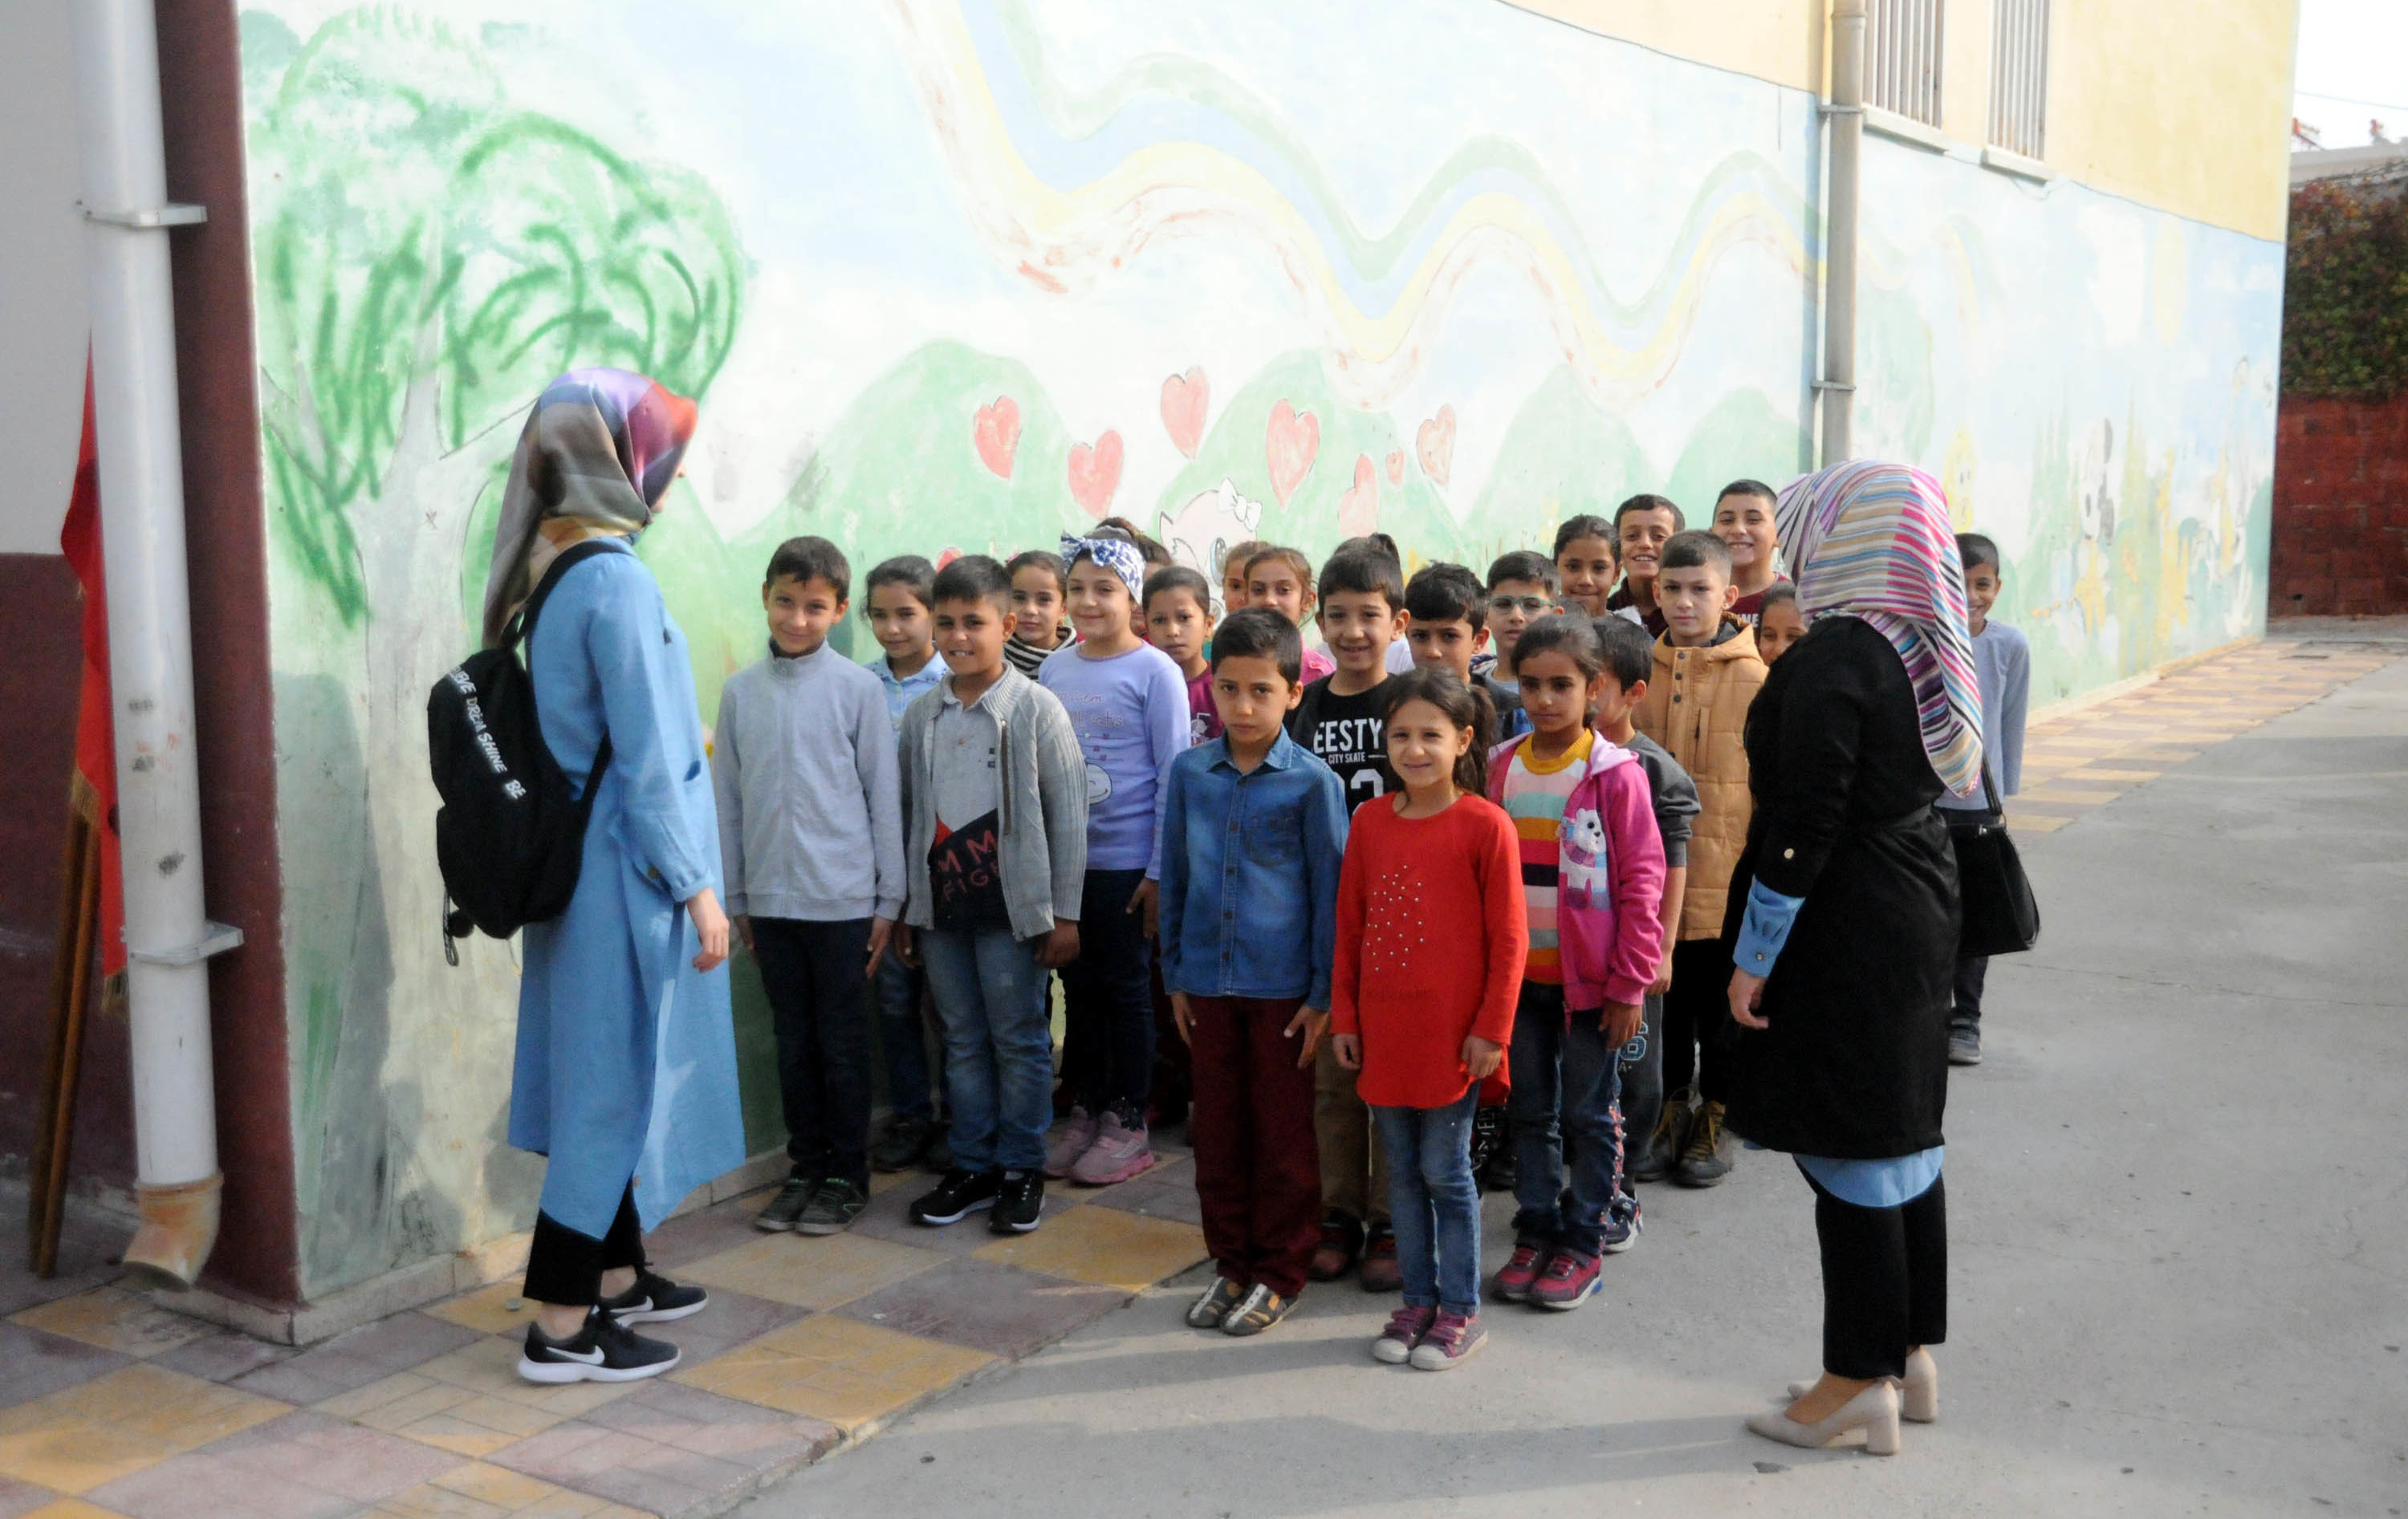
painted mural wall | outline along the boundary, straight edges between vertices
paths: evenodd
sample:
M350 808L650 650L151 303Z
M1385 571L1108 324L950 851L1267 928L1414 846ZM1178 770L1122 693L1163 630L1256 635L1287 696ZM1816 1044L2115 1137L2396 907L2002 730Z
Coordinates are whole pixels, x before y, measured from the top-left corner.
M516 983L509 946L481 940L444 962L423 740L425 689L469 645L501 480L523 408L554 371L616 363L702 398L704 428L644 552L690 637L708 720L721 681L762 646L757 584L774 543L810 531L844 545L859 572L892 552L1015 552L1111 512L1135 516L1199 566L1242 537L1322 549L1376 526L1419 559L1471 562L1546 539L1558 518L1656 489L1700 513L1730 477L1784 480L1810 464L1819 155L1810 95L1592 36L1506 6L1432 0L1182 7L1089 0L954 0L643 6L625 0L425 0L370 7L272 0L243 15L263 406L274 542L278 709L306 1281L315 1294L527 1225L540 1164L501 1144ZM2001 539L2043 702L2252 632L2262 605L2281 249L2059 183L2044 188L1877 141L1868 146L1862 443L1941 473L1962 517ZM748 1121L758 1148L775 1142L765 1018L739 975Z

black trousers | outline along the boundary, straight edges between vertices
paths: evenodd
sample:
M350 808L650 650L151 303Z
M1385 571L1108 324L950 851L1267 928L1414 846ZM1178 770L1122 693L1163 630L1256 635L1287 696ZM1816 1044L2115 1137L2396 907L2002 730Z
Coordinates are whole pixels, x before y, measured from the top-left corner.
M1986 974L1987 957L1965 957L1957 961L1955 976L1954 1004L1950 1021L1952 1028L1979 1028L1982 1010L1982 1002Z
M584 1235L538 1211L532 1239L523 1292L524 1297L538 1303L566 1306L592 1305L600 1299L600 1279L607 1270L623 1268L641 1268L646 1263L639 1223L633 1200L631 1181L611 1225L601 1239Z
M1728 1102L1733 1079L1731 1069L1737 1029L1728 1013L1728 991L1732 968L1730 958L1719 939L1681 940L1672 951L1673 982L1662 1001L1662 1020L1658 1033L1662 1046L1661 1092L1672 1093L1694 1084L1701 1100Z
M754 952L773 1017L781 1101L794 1175L814 1181L842 1179L866 1191L870 1181L867 1152L871 1102L867 967L870 920L815 922L754 916L752 920Z
M1825 1297L1823 1366L1832 1375L1859 1380L1903 1376L1908 1348L1944 1341L1946 1326L1944 1178L1937 1179L1922 1195L1898 1208L1873 1209L1847 1203L1807 1177L1816 1195L1816 1220Z

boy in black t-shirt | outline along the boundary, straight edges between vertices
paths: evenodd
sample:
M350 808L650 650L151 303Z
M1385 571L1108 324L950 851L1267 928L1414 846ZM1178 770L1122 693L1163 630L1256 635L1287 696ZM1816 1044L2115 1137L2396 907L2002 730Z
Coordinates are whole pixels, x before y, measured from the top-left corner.
M1383 794L1390 780L1383 742L1388 650L1409 623L1401 571L1396 561L1373 551L1347 550L1331 556L1317 580L1318 623L1338 666L1332 673L1307 685L1287 724L1290 738L1328 765L1342 783L1348 813ZM1369 1111L1356 1094L1356 1073L1340 1066L1326 1043L1317 1056L1314 1124L1321 1166L1324 1225L1308 1274L1324 1282L1342 1275L1360 1256L1366 1291L1396 1291L1403 1285L1388 1219L1386 1166L1370 1134Z

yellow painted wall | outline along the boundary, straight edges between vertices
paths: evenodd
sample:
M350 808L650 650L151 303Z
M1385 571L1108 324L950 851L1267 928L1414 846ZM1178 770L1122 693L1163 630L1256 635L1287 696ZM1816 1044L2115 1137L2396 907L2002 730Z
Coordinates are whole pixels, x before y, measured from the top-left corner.
M2274 241L2284 237L2287 205L2287 137L2298 0L2054 0L2046 164L2079 182L2200 221ZM1666 52L1800 89L1821 88L1826 0L1765 0L1705 5L1690 0L1507 0L1522 7ZM1973 148L1986 137L1991 25L1990 0L1944 0L1942 130Z

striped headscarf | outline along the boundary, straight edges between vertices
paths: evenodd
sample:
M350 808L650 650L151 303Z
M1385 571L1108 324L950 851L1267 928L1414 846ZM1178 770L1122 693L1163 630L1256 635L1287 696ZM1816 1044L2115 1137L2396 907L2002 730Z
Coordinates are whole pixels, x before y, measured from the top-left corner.
M1776 508L1779 537L1787 553L1801 611L1809 620L1833 613L1856 616L1876 629L1897 649L1914 683L1924 747L1934 772L1952 794L1965 796L1980 788L1983 764L1980 695L1968 629L1963 570L1942 487L1932 477L1902 465L1851 460L1794 480L1780 492Z
M569 371L552 381L538 396L522 431L504 494L483 605L482 636L487 646L497 646L509 617L532 592L542 568L566 545L586 536L630 536L643 530L674 477L697 422L695 404L641 375L609 367Z

